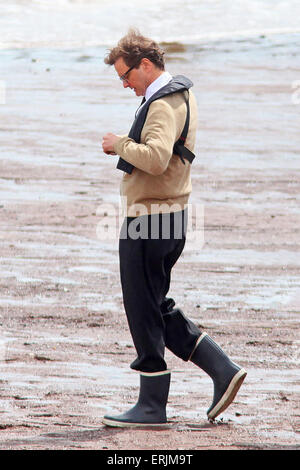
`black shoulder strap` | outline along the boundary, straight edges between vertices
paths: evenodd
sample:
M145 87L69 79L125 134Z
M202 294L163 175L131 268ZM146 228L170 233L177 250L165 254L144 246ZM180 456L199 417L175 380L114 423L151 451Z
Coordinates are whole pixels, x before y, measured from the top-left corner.
M125 160L121 157L120 156L117 165L117 169L118 169L129 174L131 174L134 168L134 166L130 163Z
M118 169L129 174L131 174L134 168L134 166L130 163L125 160L121 157L120 157L117 164L117 169ZM135 120L137 119L137 115L140 109L145 102L146 100L144 96L141 102L141 103L136 111L135 116Z
M190 164L192 163L195 157L194 153L193 153L184 145L185 143L188 132L190 120L190 113L189 98L189 94L188 90L186 94L184 91L184 96L186 104L187 110L187 114L185 124L182 133L180 137L175 143L173 149L173 153L179 156L183 164L185 164L184 158L188 160Z

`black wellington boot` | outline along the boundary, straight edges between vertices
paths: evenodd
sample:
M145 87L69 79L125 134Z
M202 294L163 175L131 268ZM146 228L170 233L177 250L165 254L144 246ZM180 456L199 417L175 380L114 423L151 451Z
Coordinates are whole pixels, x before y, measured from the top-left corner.
M214 392L212 404L207 411L208 419L213 420L231 404L235 397L247 374L245 370L231 361L223 351L205 332L200 337L193 353L190 359L192 362L203 370L212 378L214 385Z
M108 426L119 427L144 427L166 425L167 420L166 413L166 407L168 398L171 376L170 371L161 371L163 372L151 373L140 373L140 389L138 401L135 406L125 413L115 416L104 416L103 423Z

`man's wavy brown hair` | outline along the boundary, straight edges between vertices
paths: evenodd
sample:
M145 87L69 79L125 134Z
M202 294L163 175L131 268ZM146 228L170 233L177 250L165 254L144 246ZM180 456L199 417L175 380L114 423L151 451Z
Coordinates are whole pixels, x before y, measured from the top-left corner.
M165 66L164 57L164 52L155 41L141 35L139 31L135 29L130 29L124 37L120 39L116 47L110 49L104 60L105 63L109 65L114 65L119 58L123 58L124 62L130 67L134 66L137 68L143 58L149 59L155 66L161 70L164 70Z

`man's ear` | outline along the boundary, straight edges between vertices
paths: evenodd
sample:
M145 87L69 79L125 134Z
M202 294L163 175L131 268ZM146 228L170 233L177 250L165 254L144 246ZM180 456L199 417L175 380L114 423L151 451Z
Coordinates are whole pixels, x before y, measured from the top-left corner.
M145 58L144 57L141 61L142 66L144 67L145 71L149 71L152 70L153 66L153 64L149 59Z

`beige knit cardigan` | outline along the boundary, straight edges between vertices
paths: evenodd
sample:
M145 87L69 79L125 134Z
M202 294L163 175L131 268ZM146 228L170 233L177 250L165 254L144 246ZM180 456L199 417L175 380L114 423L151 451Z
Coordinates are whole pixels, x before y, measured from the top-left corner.
M120 190L125 215L133 217L154 213L176 212L185 208L192 190L191 177L191 164L185 160L185 166L178 155L173 154L174 143L178 140L182 132L186 118L186 105L182 92L177 92L154 101L150 104L147 116L141 135L140 143L136 143L133 139L123 136L118 139L114 146L114 152L135 167L131 174L124 173ZM190 125L185 145L189 150L194 151L198 118L196 100L193 92L189 91L190 115Z

